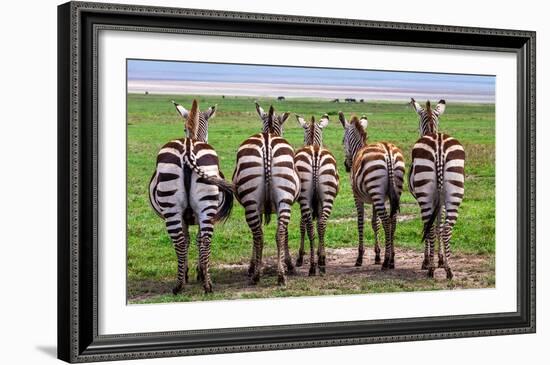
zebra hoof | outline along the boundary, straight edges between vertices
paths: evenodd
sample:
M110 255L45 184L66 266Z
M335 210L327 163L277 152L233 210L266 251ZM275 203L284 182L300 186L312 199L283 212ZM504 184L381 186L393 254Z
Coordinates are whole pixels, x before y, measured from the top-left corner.
M177 284L172 290L173 295L177 295L181 292L183 288L183 284L179 283L181 284Z
M424 261L421 267L421 270L428 270L429 268L429 263L426 261Z
M204 274L201 268L199 267L197 267L197 271L196 278L197 282L201 282L204 281Z
M205 294L209 294L213 292L213 289L211 284L207 284L209 285L204 285L204 290Z
M260 276L259 273L258 274L254 274L250 277L249 282L250 285L257 285L260 280Z
M438 262L438 268L443 268L445 266L443 260L440 259Z
M299 256L298 256L296 260L295 266L297 267L301 267L303 264L303 257Z
M433 267L429 267L431 268L428 268L428 272L427 274L428 278L434 278L434 274L435 270Z
M296 274L296 270L293 265L287 265L287 268L286 273L289 275L294 275Z
M376 265L380 265L381 263L381 258L379 257L375 257L375 259L374 264Z
M355 266L358 267L362 266L363 261L362 258L358 258L356 261Z
M308 275L311 276L315 276L316 274L316 267L314 266L310 266L309 273Z
M326 269L323 265L323 267L319 267L319 272L320 276L324 276L326 273Z
M253 275L255 270L255 269L254 265L251 264L248 269L248 273L247 273L249 277Z
M286 285L286 277L283 275L279 275L278 278L278 285L282 287L285 287Z
M447 268L446 275L446 276L448 280L452 280L453 278L453 274L450 268L448 270Z

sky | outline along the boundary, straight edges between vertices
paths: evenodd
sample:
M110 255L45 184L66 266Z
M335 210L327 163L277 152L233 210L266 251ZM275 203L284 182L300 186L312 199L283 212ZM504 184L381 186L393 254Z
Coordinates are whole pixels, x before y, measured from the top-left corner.
M201 63L191 62L140 60L127 60L128 92L142 93L146 91L150 93L212 95L235 95L261 97L270 96L329 98L344 98L348 97L381 100L391 100L428 97L434 99L452 99L459 101L494 102L495 94L495 77L491 76L364 70L339 69L232 64Z

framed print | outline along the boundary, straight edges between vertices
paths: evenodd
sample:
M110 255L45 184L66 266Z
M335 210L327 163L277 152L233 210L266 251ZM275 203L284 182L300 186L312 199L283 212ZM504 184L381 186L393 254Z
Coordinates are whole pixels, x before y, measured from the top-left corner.
M526 333L535 332L535 32L522 31L138 6L71 2L58 7L58 358L70 362L96 361Z

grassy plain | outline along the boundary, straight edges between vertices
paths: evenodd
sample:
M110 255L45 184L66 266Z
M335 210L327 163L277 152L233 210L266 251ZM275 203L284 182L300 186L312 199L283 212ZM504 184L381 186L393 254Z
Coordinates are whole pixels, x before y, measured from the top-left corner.
M176 257L163 223L148 205L148 184L155 167L156 153L168 140L184 137L183 121L170 103L173 98L189 109L193 96L149 95L129 94L127 127L128 171L127 189L128 199L127 241L128 299L130 303L181 301L331 294L339 294L494 286L495 218L495 112L493 104L465 104L448 102L446 111L440 121L440 130L452 135L464 145L466 152L466 174L465 197L460 209L451 248L465 263L464 276L451 283L439 277L433 283L425 279L420 256L412 262L402 261L402 267L410 267L410 271L387 275L372 264L372 230L368 227L365 238L368 254L363 267L344 273L334 268L348 263L348 256L328 262L326 278L307 278L307 270L290 279L286 288L278 288L269 263L276 250L274 237L275 223L266 226L264 255L268 264L260 285L250 288L246 283L245 270L251 251L251 236L245 221L243 208L236 202L230 219L225 223L216 226L212 246L211 264L214 295L202 295L201 286L192 281L179 296L172 296L171 288L175 281ZM278 112L287 111L307 117L329 114L331 122L324 132L324 146L332 151L337 160L341 184L326 234L326 244L333 254L345 252L351 258L355 258L357 239L355 211L349 179L343 166L342 130L337 114L340 109L349 117L351 113L367 115L369 120L369 141L390 141L402 149L409 165L411 148L418 137L418 123L416 113L403 102L333 103L329 101L312 99L289 99L282 101L259 98L259 102L266 108L272 103ZM252 97L230 97L202 96L197 98L202 109L218 104L216 116L210 121L209 142L216 150L220 158L221 169L229 181L234 168L237 148L245 138L260 131L261 123L255 111ZM396 267L399 268L399 255L414 258L423 249L418 205L405 186L401 201L400 221L396 234ZM284 136L295 148L303 144L303 131L292 114L285 125ZM294 204L289 232L290 249L294 258L299 244L299 206ZM197 250L194 245L190 250L190 263L196 262ZM195 278L194 265L190 265L190 277ZM196 227L191 227L191 236L195 237ZM479 262L474 268L466 262Z

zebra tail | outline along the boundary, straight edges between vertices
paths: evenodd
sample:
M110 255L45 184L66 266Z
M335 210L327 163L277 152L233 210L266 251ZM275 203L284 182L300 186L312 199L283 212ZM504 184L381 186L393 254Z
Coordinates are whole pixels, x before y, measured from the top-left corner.
M161 212L161 208L156 199L156 192L158 180L158 173L156 169L152 176L149 185L149 201L153 209L158 216L164 219L164 218Z
M436 220L439 216L441 211L441 202L443 175L443 168L437 162L436 167L437 189L433 202L434 209L428 221L424 226L423 236L422 240L423 242L427 239L432 226Z
M394 172L393 165L392 156L391 153L387 160L388 176L388 187L390 206L390 216L392 216L400 210L399 197L396 191L395 186Z
M234 198L233 190L233 186L224 180L220 179L230 186L228 190L227 186L223 188L219 186L223 195L223 199L222 203L213 219L216 222L225 222L229 217L232 210Z
M319 209L320 211L320 204L318 193L319 189L318 188L318 179L319 181L318 172L318 166L316 166L316 161L314 156L312 170L313 168L312 185L313 189L312 194L312 199L311 203L312 219L314 220L319 218L320 214Z
M272 212L271 189L272 182L271 165L271 150L268 148L266 148L264 162L265 186L265 190L264 213L264 225L268 225L270 223ZM269 146L269 143L266 143L266 146Z
M429 235L432 226L439 215L440 211L440 195L439 193L435 195L435 196L433 204L434 208L432 213L430 216L429 220L424 225L423 233L422 242L426 241Z
M211 176L207 175L201 167L197 165L193 158L186 156L183 160L184 164L185 164L195 172L204 181L217 186L221 191L223 195L223 199L222 203L213 219L214 222L223 221L227 220L231 212L233 205L234 194L235 190L233 184L230 183L219 177L215 176Z

